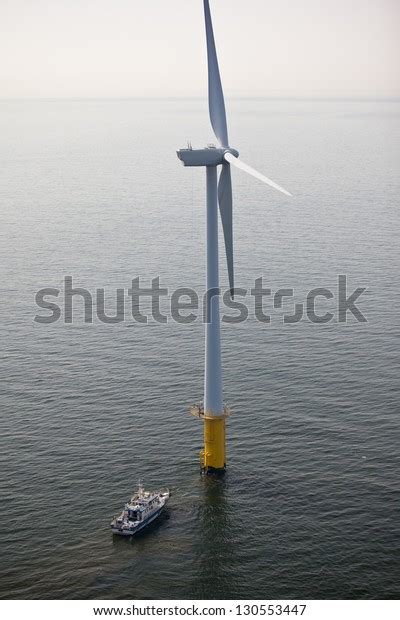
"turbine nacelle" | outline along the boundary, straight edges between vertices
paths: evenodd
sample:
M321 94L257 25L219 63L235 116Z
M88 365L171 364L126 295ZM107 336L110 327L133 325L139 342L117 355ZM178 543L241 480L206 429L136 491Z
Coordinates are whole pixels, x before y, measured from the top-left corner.
M238 151L232 148L224 148L209 146L202 149L194 149L190 147L178 150L177 155L182 162L184 166L214 166L226 163L225 155L230 154L236 158L239 156Z

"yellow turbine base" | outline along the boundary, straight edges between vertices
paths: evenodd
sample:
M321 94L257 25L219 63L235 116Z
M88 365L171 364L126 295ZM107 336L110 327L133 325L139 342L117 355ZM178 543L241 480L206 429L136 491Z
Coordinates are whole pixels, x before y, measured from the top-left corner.
M204 418L204 451L201 452L201 469L206 473L217 472L221 472L225 470L226 462L225 439L225 415L216 417L206 416Z

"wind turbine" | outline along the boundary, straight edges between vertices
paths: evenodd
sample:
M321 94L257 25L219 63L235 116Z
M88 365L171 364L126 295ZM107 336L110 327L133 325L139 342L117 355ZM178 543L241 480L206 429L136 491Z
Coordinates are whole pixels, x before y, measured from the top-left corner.
M230 291L232 298L234 294L233 236L231 165L235 166L283 193L291 197L290 193L268 178L243 162L238 157L238 151L229 146L225 107L209 4L209 0L203 0L204 8L208 65L208 96L210 121L219 145L200 149L185 148L177 151L178 158L183 162L184 166L206 166L206 200L207 204L206 227L206 246L205 365L204 398L203 406L194 406L191 411L204 419L204 449L201 453L201 468L204 473L222 473L226 467L225 436L225 421L229 411L223 402L222 383L219 296L218 237L218 204L222 223L227 261ZM222 168L217 185L217 168L221 164Z

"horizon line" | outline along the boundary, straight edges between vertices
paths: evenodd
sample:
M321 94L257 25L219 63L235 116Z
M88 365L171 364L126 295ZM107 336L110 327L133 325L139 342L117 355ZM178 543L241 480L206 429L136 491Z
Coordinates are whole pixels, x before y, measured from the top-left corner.
M17 101L95 101L103 100L104 101L138 101L153 100L168 101L185 100L202 101L207 100L207 96L42 96L27 96L29 97L20 96L18 97L0 97L0 102ZM276 96L271 95L267 96L231 96L228 100L255 100L264 101L268 100L275 101L321 101L338 101L371 102L400 102L400 96L316 96Z

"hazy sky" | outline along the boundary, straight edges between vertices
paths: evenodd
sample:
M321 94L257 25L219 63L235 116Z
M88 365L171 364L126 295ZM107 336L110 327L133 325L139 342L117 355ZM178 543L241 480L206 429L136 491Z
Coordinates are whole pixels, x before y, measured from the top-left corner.
M0 97L94 97L205 96L206 80L206 59L202 0L0 0ZM210 0L223 84L227 96L372 97L400 97L400 0Z

